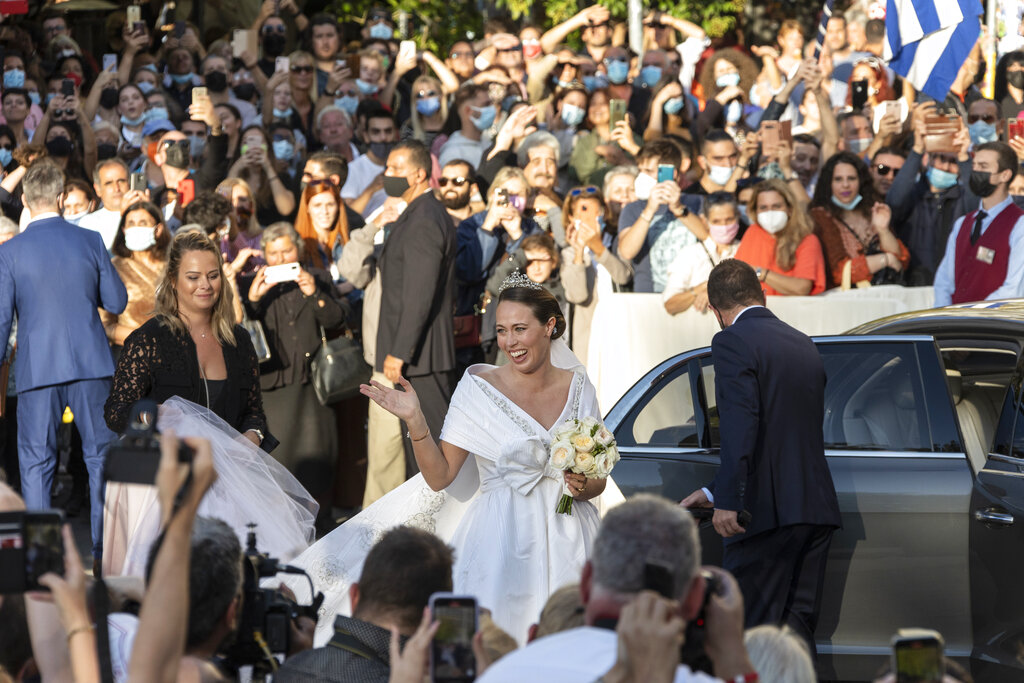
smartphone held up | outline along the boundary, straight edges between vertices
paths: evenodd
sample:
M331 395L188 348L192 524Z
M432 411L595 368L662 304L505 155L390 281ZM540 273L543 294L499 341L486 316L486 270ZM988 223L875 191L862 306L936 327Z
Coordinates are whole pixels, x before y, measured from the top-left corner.
M431 645L430 660L431 683L465 683L476 680L476 662L472 646L472 640L478 629L478 610L475 598L468 596L460 596L450 593L435 593L430 597L429 604L432 620L440 622Z

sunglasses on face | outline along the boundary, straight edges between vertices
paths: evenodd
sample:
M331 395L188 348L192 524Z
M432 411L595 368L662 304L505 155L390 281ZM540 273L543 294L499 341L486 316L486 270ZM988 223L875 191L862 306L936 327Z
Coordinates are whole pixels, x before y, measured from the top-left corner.
M980 120L990 124L994 123L998 118L994 115L989 114L985 115L980 115L974 114L968 116L968 123L972 124Z
M468 181L466 177L458 176L460 177L453 178L441 177L438 182L440 188L444 188L450 183L455 187L461 187L465 185Z
M293 73L312 73L315 68L311 65L295 65L290 67L290 71Z
M878 175L883 176L889 175L891 172L894 176L900 169L883 164L877 164L875 168Z
M594 22L588 23L588 27L592 29L603 27L607 27L609 24L608 20L603 22L596 23L592 23Z
M262 34L279 33L284 34L286 31L286 27L283 25L267 25L262 28Z

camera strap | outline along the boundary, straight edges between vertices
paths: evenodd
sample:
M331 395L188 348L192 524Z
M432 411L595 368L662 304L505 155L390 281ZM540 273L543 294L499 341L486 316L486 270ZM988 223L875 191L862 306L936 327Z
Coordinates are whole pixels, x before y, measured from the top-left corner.
M334 637L329 641L328 646L344 650L362 658L388 664L379 657L377 653L370 649L353 635L336 627Z
M110 654L108 617L109 613L109 595L107 587L101 576L97 577L94 584L93 601L97 627L95 631L97 652L100 672L100 680L104 683L114 683Z

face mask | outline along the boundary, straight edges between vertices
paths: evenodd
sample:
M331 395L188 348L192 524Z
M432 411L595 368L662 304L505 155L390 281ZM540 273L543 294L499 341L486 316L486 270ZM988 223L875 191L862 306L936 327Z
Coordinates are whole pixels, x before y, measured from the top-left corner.
M382 161L386 161L391 150L395 143L391 142L370 142L368 146L369 151L376 157Z
M284 110L280 110L274 107L272 113L274 119L287 119L291 117L293 110L290 106L289 108Z
M117 145L110 143L101 143L97 145L97 158L100 160L106 160L115 157L117 153ZM2 160L2 151L0 151L0 160Z
M1017 70L1013 71L1008 70L1006 73L1007 82L1014 87L1019 88L1024 88L1024 71Z
M991 182L991 172L975 171L971 171L969 182L969 187L972 192L980 197L987 197L994 193L996 189L996 185Z
M608 78L611 83L616 84L622 84L627 80L629 68L628 62L621 60L612 60L607 63Z
M13 158L12 154L12 150L8 149L0 148L0 166L7 167L11 162Z
M154 227L137 226L135 227L127 227L123 231L126 247L131 251L135 252L144 251L156 245Z
M738 233L739 227L739 223L735 222L727 226L718 225L709 225L710 234L714 242L723 246L731 244Z
M757 223L766 231L770 234L775 234L782 230L787 225L789 218L788 214L784 211L780 210L773 211L759 212L757 215Z
M44 98L44 102L45 106L49 106L50 102L54 99L55 95L55 93L47 93L46 97Z
M370 37L376 39L389 40L393 37L394 31L390 26L385 23L378 23L370 26L369 33Z
M136 126L141 124L147 120L146 113L147 112L143 112L140 116L134 118L130 118L123 115L120 118L122 125L129 126Z
M740 216L743 222L749 225L750 223L746 205L740 203L737 208L738 208Z
M291 161L294 157L294 146L289 140L275 140L272 145L274 154L276 158L285 161Z
M63 137L57 137L45 143L45 147L50 155L56 157L68 157L71 153L73 149L73 144L70 139Z
M32 104L39 105L41 100L40 95L38 91L29 91L29 97Z
M351 116L354 115L359 105L359 101L358 97L347 95L339 98L335 98L334 103L336 106L343 110Z
M267 57L276 57L282 55L284 51L286 43L286 39L285 35L277 33L272 33L263 37L262 41L263 51Z
M841 202L834 194L831 198L833 204L842 209L850 211L854 210L862 200L862 196L858 194L854 199L846 203Z
M204 151L206 139L197 135L188 135L189 145L189 153L192 158L199 159Z
M564 88L568 88L573 84L570 82L563 81L559 79L555 79L555 83L557 87Z
M606 87L609 84L607 79L602 73L590 76L583 76L583 82L585 89L589 92Z
M735 167L730 166L726 167L709 165L709 176L712 182L721 186L725 186L731 178Z
M473 111L477 112L477 116L471 116L471 121L478 130L483 131L489 129L494 123L496 116L496 108L492 105L488 105L483 107L472 107Z
M651 87L657 84L661 80L662 74L662 69L657 66L643 66L640 72L640 79L642 86Z
M437 113L440 109L441 105L439 97L429 97L418 100L416 104L416 111L423 116L431 116Z
M847 141L847 148L852 152L859 155L866 151L872 142L872 138L859 138Z
M974 123L969 125L969 133L972 144L977 145L987 142L995 141L998 139L998 135L995 124L989 124L982 120L979 120Z
M101 92L99 100L100 107L107 110L114 109L118 104L119 99L117 88L104 88Z
M573 127L577 126L584 120L586 111L584 109L575 105L567 103L563 103L562 107L561 116L562 121L568 126Z
M25 71L21 69L13 69L3 72L3 84L4 88L19 88L24 87L25 77Z
M741 120L743 112L743 104L738 100L732 100L725 106L725 117L728 122L735 124Z
M647 201L650 197L651 192L657 183L656 179L644 173L639 173L634 180L634 188L637 199Z
M723 89L739 85L741 78L738 72L724 74L716 79L716 84L718 88Z
M360 92L364 95L369 95L373 94L377 92L379 88L376 84L366 82L361 79L356 79L356 85Z
M529 59L533 59L540 56L542 49L538 40L522 40L524 58Z
M145 120L149 121L154 120L169 120L169 113L167 109L163 107L153 107L145 112Z
M171 79L174 84L180 85L191 84L194 78L194 74L191 72L184 74L170 74Z
M664 112L670 115L675 115L682 111L684 105L684 101L682 97L678 97L674 98L669 98L663 107Z
M384 192L390 197L402 197L410 188L407 178L402 177L383 176Z
M189 168L190 156L190 142L185 140L171 142L165 145L165 163L170 167L184 170Z
M243 83L233 87L232 89L235 95L238 99L247 101L252 99L255 93L255 84L251 83Z
M89 213L88 211L86 211L76 214L65 214L62 216L64 220L68 222L73 224L78 225L80 221L83 217Z
M212 71L205 76L204 80L205 84L209 91L217 93L224 92L227 88L227 76L224 72L218 71Z
M930 167L927 172L928 181L934 187L939 190L944 190L949 188L956 184L958 179L958 174L949 172L932 167Z
M149 94L155 90L155 86L151 83L147 81L143 81L136 84L140 91L145 95Z

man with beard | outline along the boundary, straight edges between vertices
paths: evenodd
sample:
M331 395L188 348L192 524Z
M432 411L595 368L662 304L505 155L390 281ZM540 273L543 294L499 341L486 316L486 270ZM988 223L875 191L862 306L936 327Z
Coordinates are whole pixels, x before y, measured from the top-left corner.
M200 72L210 99L214 105L229 104L235 107L242 116L242 125L243 129L260 121L258 113L255 106L249 102L238 98L228 87L229 77L229 65L226 59L217 53L209 53L200 65Z
M471 200L471 196L476 188L472 166L466 160L456 159L448 162L442 169L439 184L439 198L456 226L471 216L475 213Z

